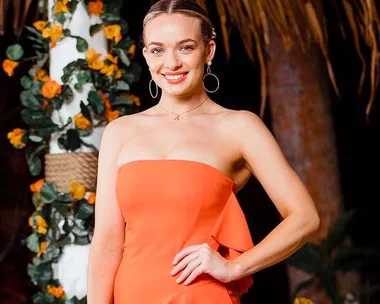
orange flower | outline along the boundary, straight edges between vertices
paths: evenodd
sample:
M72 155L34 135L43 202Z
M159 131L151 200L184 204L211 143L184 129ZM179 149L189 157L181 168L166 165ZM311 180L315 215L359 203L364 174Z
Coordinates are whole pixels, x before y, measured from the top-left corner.
M35 28L41 32L46 26L49 22L50 21L37 21L33 23L33 25Z
M96 194L93 192L91 192L88 197L87 200L89 204L94 204L96 200Z
M30 185L30 190L33 192L40 192L43 185L44 185L45 181L43 178L41 179L40 179L34 183Z
M136 45L134 44L132 44L129 48L127 52L128 54L129 55L133 57L135 55Z
M49 105L49 102L46 101L42 103L41 107L42 109L46 109Z
M37 73L35 77L35 80L42 81L46 82L46 81L50 80L50 78L47 74L46 70L42 69L40 69Z
M116 110L112 111L111 103L110 102L106 95L101 91L99 89L98 93L100 96L105 106L105 109L104 116L106 119L109 122L117 118L121 115L120 111Z
M62 89L62 85L59 84L55 81L50 79L42 86L41 90L41 94L46 98L51 99L61 93Z
M42 30L42 37L46 38L50 38L51 42L53 43L62 38L63 36L63 29L62 25L54 23L49 27L47 27Z
M33 217L30 217L28 222L31 227L38 230L37 231L37 232L44 235L47 233L47 229L48 225L44 218L43 219L40 215L36 215L33 219Z
M121 96L123 96L127 98L131 99L136 106L140 106L141 105L140 98L132 94L128 93L122 93Z
M81 113L74 115L74 121L77 128L80 129L84 130L89 128L91 126L91 122L85 117L84 117L82 113Z
M40 243L40 248L37 254L37 257L39 257L43 254L46 253L47 242L45 241L44 241Z
M108 53L107 53L105 57L105 59L110 61L115 64L119 63L118 62L118 58L116 55L115 57Z
M67 7L67 1L65 1L66 3L62 2L63 1L59 1L55 4L53 12L54 14L63 13L69 12L69 8Z
M58 286L58 287L50 285L47 285L47 292L55 297L59 299L63 299L65 298L64 291L62 286Z
M314 304L314 302L307 298L302 297L298 297L294 300L293 304Z
M25 132L24 130L19 128L15 128L15 129L7 134L7 138L9 139L11 144L16 148L22 148L26 145L22 140L23 137Z
M121 114L119 110L115 110L113 111L106 109L105 112L104 117L105 115L106 120L110 122L111 121L119 117L120 117Z
M88 5L89 13L93 15L98 15L98 16L103 13L103 5L102 1L96 0L97 1L92 1L88 3Z
M93 69L94 70L99 70L103 68L104 66L104 62L99 60L98 60L101 55L100 53L95 53L97 52L93 49L89 49L86 53L86 59L88 63L89 68Z
M2 67L3 69L7 74L10 77L14 75L14 69L20 64L17 62L13 61L9 59L5 59L3 62Z
M80 200L84 198L86 191L85 186L77 182L71 182L70 186L70 195L77 200Z
M109 25L104 27L104 30L106 38L110 40L114 40L116 42L120 41L122 38L121 31L121 27L118 25Z

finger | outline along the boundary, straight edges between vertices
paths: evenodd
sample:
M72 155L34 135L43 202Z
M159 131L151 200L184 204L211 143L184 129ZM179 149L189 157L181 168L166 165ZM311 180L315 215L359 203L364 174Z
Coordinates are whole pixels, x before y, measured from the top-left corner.
M201 260L199 259L197 259L188 264L188 265L185 269L180 276L180 277L177 278L176 282L179 283L183 282L193 271L195 269L201 265Z
M201 245L195 245L189 246L181 250L174 258L173 262L171 262L175 265L176 264L183 258L187 255L196 251L202 248L203 248L203 244Z
M204 272L203 269L202 265L199 265L197 268L192 271L192 272L187 278L184 283L184 285L188 285L189 284L197 278L198 276Z
M195 253L190 254L184 258L174 267L170 273L171 275L175 275L180 271L186 267L189 263L199 257L199 253L197 252L193 252Z

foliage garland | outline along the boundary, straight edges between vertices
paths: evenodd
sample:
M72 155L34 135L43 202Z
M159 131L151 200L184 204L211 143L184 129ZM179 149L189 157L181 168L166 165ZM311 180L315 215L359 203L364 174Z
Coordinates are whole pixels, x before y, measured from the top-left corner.
M18 149L25 148L26 156L30 172L34 177L42 174L42 159L49 151L50 136L56 132L60 133L58 144L60 148L68 152L75 152L83 146L89 147L96 151L94 146L86 142L85 138L92 134L94 127L105 124L117 117L139 111L140 99L129 92L131 84L139 80L141 67L133 60L136 46L134 41L128 36L128 23L120 17L121 1L115 0L55 0L50 20L41 20L34 22L33 26L25 26L36 55L30 58L24 58L24 49L19 43L7 47L6 58L2 65L4 71L11 77L16 67L23 63L34 61L35 63L21 79L23 90L20 95L22 106L21 117L29 129L14 128L7 136L13 146ZM91 243L94 222L93 216L96 193L87 191L84 186L74 181L70 184L70 191L66 193L59 192L54 184L40 178L30 186L35 210L28 220L33 231L23 242L35 255L27 270L32 282L41 289L33 298L34 303L86 303L86 297L79 299L75 297L68 299L59 281L54 275L53 264L57 262L62 254L64 246L69 244L84 245ZM78 5L83 5L89 14L100 16L101 23L90 25L89 32L91 36L97 32L103 30L108 43L108 53L104 56L89 48L87 41L81 37L72 35L68 27ZM49 50L68 37L76 39L76 48L78 52L85 52L85 59L78 59L64 66L61 84L51 79L47 72L49 64ZM51 119L52 112L60 110L63 104L71 101L74 96L74 91L81 92L86 83L91 83L93 89L89 91L86 104L81 100L79 112L65 122L58 124Z

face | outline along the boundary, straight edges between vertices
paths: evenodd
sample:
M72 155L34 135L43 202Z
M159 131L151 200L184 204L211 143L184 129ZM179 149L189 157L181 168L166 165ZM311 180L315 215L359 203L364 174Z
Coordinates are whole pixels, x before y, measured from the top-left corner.
M202 78L204 74L204 68L206 63L212 60L215 52L215 42L211 40L207 48L201 38L201 27L200 20L194 17L190 17L180 14L162 14L149 21L145 28L144 37L145 45L143 53L148 65L153 79L158 86L169 95L180 96L188 95L202 87Z

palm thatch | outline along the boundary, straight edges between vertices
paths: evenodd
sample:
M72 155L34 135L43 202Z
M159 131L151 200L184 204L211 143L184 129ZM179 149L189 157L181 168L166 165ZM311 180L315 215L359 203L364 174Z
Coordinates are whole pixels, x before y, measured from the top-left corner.
M304 52L314 43L318 44L324 57L330 79L335 91L339 97L339 93L329 55L329 39L324 8L320 0L216 0L216 6L219 15L225 50L229 59L230 53L229 35L232 26L236 26L239 31L246 51L251 61L258 60L261 70L262 81L261 92L262 100L260 114L263 115L267 93L266 67L265 60L265 50L270 42L270 23L274 26L281 36L286 50L291 50L297 47ZM380 77L379 68L380 55L379 51L380 29L380 20L374 0L341 0L338 5L336 1L330 1L339 20L342 36L346 38L345 24L349 25L357 53L362 63L362 71L358 87L359 95L362 89L368 65L369 71L371 92L366 110L367 117L372 107ZM368 64L362 52L363 45L371 50L371 57ZM198 0L198 3L207 9L206 0Z
M0 36L4 35L6 25L9 20L6 19L11 18L12 25L14 33L18 36L21 34L24 25L33 2L37 3L37 0L0 0ZM36 16L39 13L37 9L35 12Z

